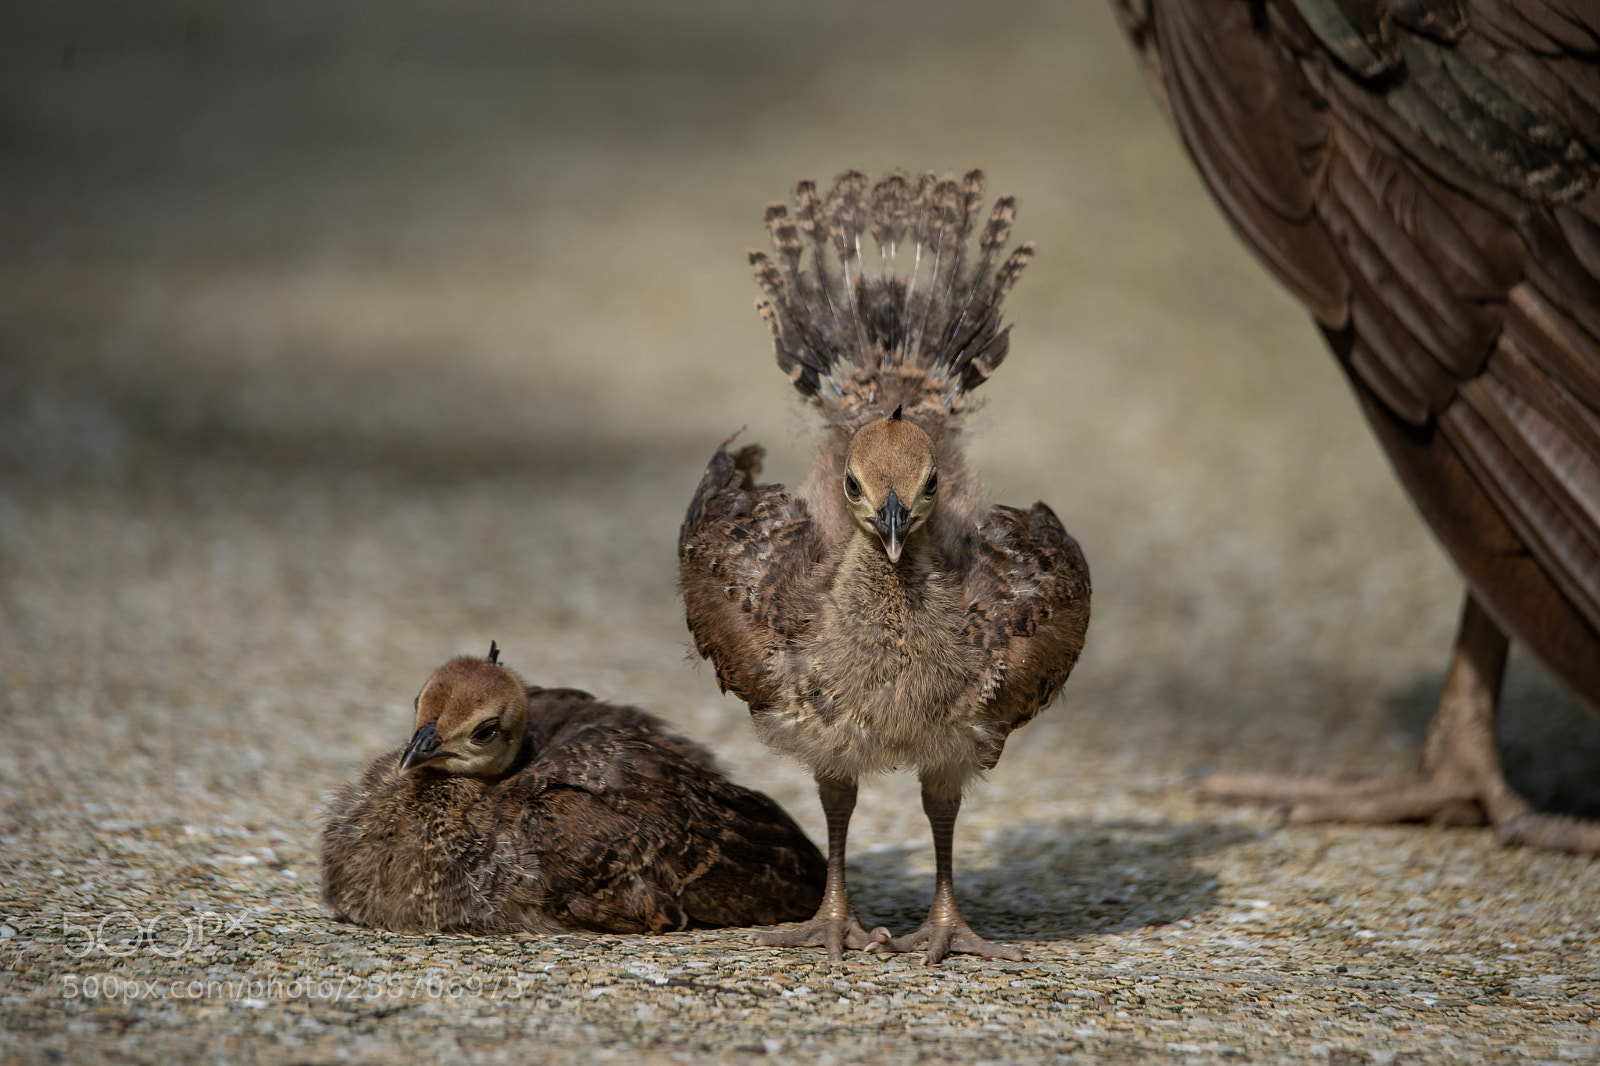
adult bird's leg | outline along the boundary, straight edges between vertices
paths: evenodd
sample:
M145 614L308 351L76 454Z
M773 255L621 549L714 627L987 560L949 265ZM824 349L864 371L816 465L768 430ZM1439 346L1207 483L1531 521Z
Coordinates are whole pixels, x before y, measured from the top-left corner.
M1585 853L1600 853L1600 824L1570 817L1540 814L1505 781L1495 741L1495 722L1508 649L1508 639L1469 593L1466 597L1451 665L1422 749L1419 774L1364 781L1317 780L1285 775L1253 773L1211 775L1201 783L1202 792L1220 798L1260 800L1287 807L1290 822L1326 822L1381 823L1424 820L1441 824L1476 825L1487 815L1502 842L1534 845Z
M862 925L853 911L846 882L845 860L848 825L856 802L857 786L855 782L819 778L817 784L828 830L828 852L826 885L823 899L815 916L793 930L757 933L752 936L752 942L763 946L796 947L825 946L831 961L842 961L844 948L859 949L888 939L887 929L876 929L869 933Z
M933 902L928 917L920 928L907 936L889 939L868 948L872 952L907 952L923 949L925 966L936 964L952 953L964 953L1023 962L1027 957L1014 946L994 943L976 935L961 917L954 894L952 852L954 828L961 800L959 779L944 776L924 775L922 782L923 807L931 828L935 848L936 874Z

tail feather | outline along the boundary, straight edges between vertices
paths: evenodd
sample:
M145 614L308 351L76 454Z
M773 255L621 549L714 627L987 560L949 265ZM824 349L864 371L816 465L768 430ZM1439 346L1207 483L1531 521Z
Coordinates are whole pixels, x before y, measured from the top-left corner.
M1008 195L997 200L979 240L980 256L978 265L974 271L975 282L969 294L968 305L981 293L987 298L993 291L991 272L995 270L995 261L1009 239L1016 212L1015 198Z
M945 300L953 308L961 301L961 314L957 314L952 321L959 322L966 309L966 300L960 300L961 280L967 277L966 264L971 235L985 195L986 179L982 170L973 169L964 174L959 224L954 243L955 257L950 270L948 283L945 290ZM973 287L967 285L966 289L969 297Z
M971 284L967 286L958 313L953 316L942 347L945 351L953 353L950 359L952 369L964 368L963 355L972 351L992 319L972 313L975 306L981 310L993 300L995 259L1009 238L1016 211L1015 197L1007 195L998 199L979 239L979 259L971 274ZM982 205L982 173L975 171L968 174L969 229ZM977 384L964 384L961 391L969 391ZM977 192L976 198L970 193L975 184Z
M796 184L793 193L796 210L797 224L811 246L814 277L813 281L831 320L837 318L837 311L833 304L833 284L828 272L829 229L814 180L802 180Z
M988 378L1009 352L1009 326L999 329L997 317L985 319L957 344L951 346L956 353L951 362L951 373L959 376L961 392L971 391ZM1003 301L1034 254L1035 245L1026 243L1013 251L995 275L988 299L996 306Z
M964 221L964 199L959 184L951 177L934 182L928 213L927 243L931 250L929 281L919 296L920 314L905 347L908 352L917 352L922 346L922 340L931 328L938 328L935 313L947 307L950 287L956 278L957 250L964 242L960 239Z
M898 245L904 238L910 219L912 192L904 174L892 173L879 180L873 188L873 216L872 233L882 255L887 257L891 270Z
M767 206L765 220L770 242L777 254L791 291L796 295L809 316L816 317L818 313L814 301L816 285L814 280L803 275L800 268L804 250L799 230L782 203L774 201ZM763 277L757 280L767 289L767 280Z
M825 211L835 248L842 261L859 260L859 237L867 229L870 216L870 208L865 195L868 187L866 174L853 168L839 177L825 202Z
M859 170L846 171L823 198L811 180L796 183L793 218L782 204L768 205L766 225L776 259L756 250L749 257L765 296L756 303L774 338L776 359L799 391L826 407L837 407L843 397L874 397L881 406L890 392L931 396L951 414L959 408L961 397L985 381L1009 351L1009 327L1001 327L1001 304L1034 253L1033 244L1021 244L995 269L1009 238L1016 211L1014 197L998 199L978 237L976 258L970 248L985 196L985 174L974 168L959 179L924 173L913 182L905 173L891 173L873 183ZM868 233L878 248L877 266L867 268L861 241ZM922 379L893 391L885 388L889 371Z
M793 198L796 208L798 225L813 247L814 263L820 271L825 268L826 258L823 254L828 237L821 204L814 181L807 179L797 183L793 191ZM821 274L822 280L826 280L826 274Z

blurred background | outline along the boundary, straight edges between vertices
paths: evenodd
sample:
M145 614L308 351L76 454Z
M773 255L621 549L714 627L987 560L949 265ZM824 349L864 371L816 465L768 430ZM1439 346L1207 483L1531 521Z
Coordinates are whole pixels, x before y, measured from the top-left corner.
M773 363L743 251L764 241L760 212L802 176L826 182L845 167L989 171L991 190L1020 196L1018 234L1041 248L1010 302L1013 354L984 390L970 457L999 502L1049 501L1084 546L1096 581L1090 645L1061 702L1019 737L961 823L969 849L1016 824L1190 816L1184 775L1199 766L1378 772L1409 768L1446 664L1462 587L1391 477L1309 320L1236 245L1154 106L1102 0L842 3L175 3L12 3L0 8L0 690L0 810L5 832L65 851L107 819L211 818L266 835L314 895L314 834L325 793L410 733L410 699L436 664L494 641L529 681L575 685L659 711L822 834L808 778L751 739L743 707L694 664L674 589L676 526L707 458L739 426L770 449L768 476L792 482L806 469L812 420ZM1509 680L1504 740L1513 778L1543 806L1600 813L1600 729L1520 655ZM866 788L852 837L859 847L929 852L913 781L900 777Z

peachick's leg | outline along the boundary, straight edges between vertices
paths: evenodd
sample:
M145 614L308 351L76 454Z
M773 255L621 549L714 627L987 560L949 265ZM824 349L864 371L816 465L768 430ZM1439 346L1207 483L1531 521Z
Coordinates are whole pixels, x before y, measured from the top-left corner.
M1469 593L1466 598L1455 650L1436 712L1429 725L1417 775L1362 781L1338 781L1263 773L1215 774L1201 782L1201 791L1213 797L1264 801L1286 807L1290 822L1327 822L1382 823L1423 820L1442 824L1477 825L1486 814L1502 842L1534 845L1583 853L1600 853L1600 824L1570 817L1540 814L1506 783L1495 744L1494 727L1509 641Z
M924 950L924 965L938 964L950 953L964 953L1013 961L1026 961L1026 956L1014 946L993 943L975 934L961 917L954 894L952 850L954 827L961 801L959 783L946 778L924 775L922 782L923 807L930 824L935 848L936 876L933 902L927 919L919 929L910 934L871 945L867 950L878 952L904 952Z
M845 872L845 860L848 825L856 802L857 784L853 781L818 779L818 790L828 829L828 857L826 885L823 899L815 916L792 930L752 934L752 943L763 946L790 947L826 946L831 961L842 961L844 948L859 949L888 939L888 930L878 929L868 933L855 915L849 897Z

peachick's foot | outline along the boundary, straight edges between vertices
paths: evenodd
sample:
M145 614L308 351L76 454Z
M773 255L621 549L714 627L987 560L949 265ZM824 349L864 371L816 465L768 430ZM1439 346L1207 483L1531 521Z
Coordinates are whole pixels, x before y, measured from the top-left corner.
M1018 962L1028 961L1026 955L1014 946L994 943L975 934L964 921L938 922L930 919L914 932L903 937L889 938L868 947L869 952L899 953L923 950L923 965L936 965L952 953L974 954L986 958L995 958Z
M819 915L790 930L752 933L751 942L759 946L782 947L826 947L830 961L842 961L844 948L860 949L889 941L888 929L880 927L869 932L854 915L843 918L826 917Z

